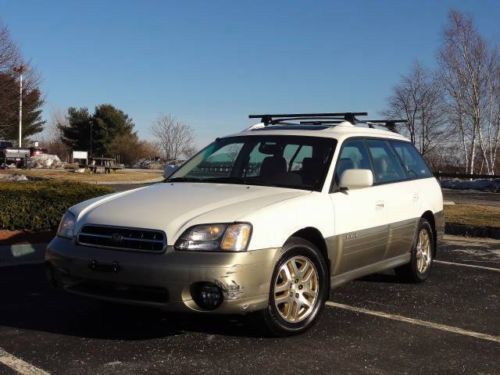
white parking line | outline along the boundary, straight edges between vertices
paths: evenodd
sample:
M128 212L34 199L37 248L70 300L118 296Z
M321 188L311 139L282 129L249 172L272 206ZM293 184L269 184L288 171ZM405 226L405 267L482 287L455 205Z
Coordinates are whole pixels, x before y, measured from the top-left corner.
M500 269L498 268L489 267L474 265L462 263L448 262L449 261L434 260L433 262L435 263L449 265L466 267L479 269L491 271L500 272Z
M49 373L34 366L8 353L1 348L0 349L0 363L4 364L17 372L22 375L49 375Z
M370 310L363 308L327 301L325 305L332 307L338 308L350 311L374 316L388 319L407 323L440 330L451 333L472 337L479 339L500 343L500 336L496 336L467 330L459 328L441 324L406 317L377 311Z

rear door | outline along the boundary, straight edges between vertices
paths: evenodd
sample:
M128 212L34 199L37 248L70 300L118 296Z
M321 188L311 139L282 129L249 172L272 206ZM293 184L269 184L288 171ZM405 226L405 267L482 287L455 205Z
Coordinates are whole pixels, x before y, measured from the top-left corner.
M406 188L411 195L411 203L407 206L408 214L412 218L413 226L409 226L406 231L400 233L400 239L406 238L409 240L404 242L405 246L401 246L400 251L409 250L415 234L417 224L424 211L425 203L427 197L431 196L434 201L436 199L441 200L441 192L436 187L436 182L431 171L413 144L404 141L392 140L390 142L399 158L407 175L410 180ZM395 253L397 250L393 244L392 247Z
M388 140L371 138L366 141L373 165L375 185L373 188L373 194L376 195L377 216L378 224L386 229L387 240L383 258L388 259L404 254L410 250L415 223L415 210L414 183L408 176L403 167L399 158Z

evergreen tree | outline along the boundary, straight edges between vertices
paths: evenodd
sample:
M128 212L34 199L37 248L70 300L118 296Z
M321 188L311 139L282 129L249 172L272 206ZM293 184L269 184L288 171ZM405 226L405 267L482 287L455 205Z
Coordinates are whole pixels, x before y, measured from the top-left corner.
M109 104L104 104L96 107L94 112L91 116L87 108L69 108L66 118L67 124L58 123L58 127L61 131L61 139L71 150L87 151L91 152L93 156L112 156L111 146L116 137L129 135L136 136L134 129L134 124L127 114L120 110Z
M17 140L19 132L19 83L15 76L11 73L0 73L0 138L11 140ZM27 87L23 90L23 101L22 136L24 140L42 131L45 123L41 118L43 101L41 97L41 93L37 87L33 88Z

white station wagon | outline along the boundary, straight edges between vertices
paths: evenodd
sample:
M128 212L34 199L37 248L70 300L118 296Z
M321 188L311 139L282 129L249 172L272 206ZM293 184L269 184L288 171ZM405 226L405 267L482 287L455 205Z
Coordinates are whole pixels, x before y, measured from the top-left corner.
M413 145L404 137L391 131L375 129L374 122L356 120L367 113L323 113L316 114L259 115L261 122L239 133L217 139L189 160L162 183L92 199L71 207L63 217L56 236L48 246L46 253L49 275L54 285L73 293L118 302L156 306L166 310L259 315L272 334L288 335L304 331L316 321L332 288L365 275L391 269L406 280L421 282L428 278L444 226L442 193L439 184Z

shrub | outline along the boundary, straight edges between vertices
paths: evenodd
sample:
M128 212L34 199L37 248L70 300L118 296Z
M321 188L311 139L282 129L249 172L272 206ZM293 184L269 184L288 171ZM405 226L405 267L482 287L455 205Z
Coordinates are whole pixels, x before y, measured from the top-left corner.
M62 216L67 209L73 205L87 199L113 192L113 190L107 187L71 182L41 181L15 182L2 182L0 184L0 229L41 231L46 230L56 230Z

